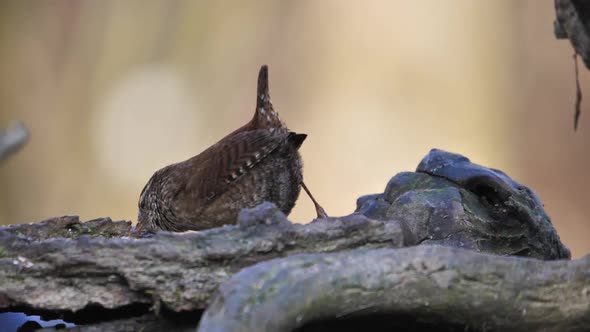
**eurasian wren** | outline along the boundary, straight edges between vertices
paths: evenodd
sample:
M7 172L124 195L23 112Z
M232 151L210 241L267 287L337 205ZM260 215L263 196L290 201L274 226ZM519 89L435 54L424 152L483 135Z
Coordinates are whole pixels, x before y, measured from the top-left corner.
M235 223L240 209L253 207L267 201L275 203L281 211L288 215L294 206L302 186L315 204L318 217L326 217L326 213L315 200L303 182L301 157L298 150L307 136L289 131L274 109L269 96L268 67L263 65L259 71L255 114L247 124L234 131L206 150L188 160L164 167L153 174L141 193L139 203L138 225L135 232L164 230L173 231L200 230Z

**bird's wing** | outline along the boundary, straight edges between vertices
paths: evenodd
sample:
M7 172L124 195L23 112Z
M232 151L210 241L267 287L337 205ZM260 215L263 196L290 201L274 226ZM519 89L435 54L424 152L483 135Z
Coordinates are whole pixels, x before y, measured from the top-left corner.
M224 139L188 161L191 167L189 180L178 194L180 200L187 200L187 204L192 204L202 207L206 206L214 201L236 183L255 166L267 157L281 145L287 143L291 134L283 130L258 129L239 133Z
M165 227L158 226L165 229L184 229L181 224L186 220L196 217L206 208L233 186L239 184L240 179L272 153L285 144L291 144L297 149L301 144L307 135L291 133L286 130L257 129L238 133L227 137L191 159L165 167L154 174L142 192L140 200L140 209L155 209ZM148 197L153 196L158 198L156 203L152 206Z

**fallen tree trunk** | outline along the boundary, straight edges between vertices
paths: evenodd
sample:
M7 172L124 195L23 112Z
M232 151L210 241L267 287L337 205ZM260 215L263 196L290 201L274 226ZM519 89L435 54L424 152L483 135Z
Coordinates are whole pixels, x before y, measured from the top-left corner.
M429 322L433 326L459 325L468 330L485 331L586 331L590 326L590 255L576 261L554 261L550 262L514 257L501 257L452 248L433 246L420 246L403 249L361 250L342 253L298 255L269 261L244 269L221 286L216 297L203 316L198 331L217 332L259 331L290 331L314 321L363 315L411 313L414 318Z
M204 309L212 293L220 283L242 268L264 260L307 252L325 252L359 248L373 248L400 247L404 244L402 228L396 223L372 220L358 214L339 219L322 220L308 225L291 224L274 205L268 204L251 211L252 217L243 214L240 225L200 232L192 232L183 234L161 233L150 239L117 238L107 239L82 235L74 239L58 239L35 241L5 231L0 233L0 308L23 307L41 310L64 311L76 311L92 305L113 309L133 304L165 305L167 309L177 312ZM21 225L10 230L16 233L26 232ZM59 221L55 223L69 225L77 225L72 219L69 224Z
M163 326L169 331L186 329L187 325L166 325L183 317L195 326L204 308L210 313L246 311L247 306L220 309L220 299L213 307L208 306L217 287L242 269L275 258L266 277L289 278L301 277L302 290L285 288L280 297L292 308L300 308L307 318L326 318L339 312L340 306L326 311L314 304L317 315L307 310L307 298L294 293L308 294L314 288L312 280L323 281L321 272L302 275L289 267L303 257L311 272L313 265L330 272L326 276L353 276L351 280L335 279L336 284L326 286L335 296L350 297L351 312L358 312L356 298L363 298L368 311L392 315L407 314L413 321L432 320L418 303L437 303L435 314L471 309L481 320L479 325L466 316L465 320L438 321L459 324L459 330L471 325L482 329L490 311L468 303L488 288L465 288L476 292L472 297L456 297L445 302L436 302L431 293L424 294L421 283L404 283L404 290L394 289L394 293L414 295L413 302L393 303L393 307L382 306L384 295L374 291L358 294L356 286L349 289L348 284L376 281L372 276L404 266L411 270L399 272L400 278L409 280L413 267L426 263L425 272L434 262L461 275L462 270L469 276L479 258L493 267L510 266L505 286L526 288L531 278L538 278L545 267L559 275L579 275L575 262L545 262L541 260L570 259L569 250L561 242L538 197L529 189L512 180L505 173L473 164L465 157L434 149L422 161L415 172L400 173L390 180L383 193L361 197L357 203L357 212L345 217L320 219L304 225L291 223L272 203L241 211L236 225L182 234L161 232L150 238L130 238L131 223L105 218L82 222L75 216L60 217L33 224L0 227L0 311L17 311L61 318L106 331L118 331L117 326L135 329L157 330ZM267 279L251 279L247 271L259 271L260 267L256 266L237 276L238 284L250 283L253 288L266 284ZM503 287L502 278L489 269L481 268L476 277L494 281L498 287ZM574 330L580 327L564 316L560 318L548 315L534 322L541 324L544 318L551 327L555 319L564 319L562 326ZM252 307L274 306L278 300L269 295L268 305L260 298L253 298ZM397 253L395 248L436 244L438 249L414 249ZM371 258L375 249L390 249L392 257ZM477 252L520 256L538 259L532 260L483 255ZM441 246L470 249L474 252L444 251ZM455 296L425 283L429 291ZM492 320L493 326L501 328L504 321ZM383 280L382 290L387 290L391 281ZM277 315L277 325L289 319ZM321 330L352 331L347 327ZM437 277L451 273L436 272ZM426 251L433 261L424 258ZM583 290L580 302L588 292ZM497 304L505 305L505 297ZM513 272L518 267L523 274ZM291 256L306 253L310 256ZM349 264L358 264L357 270Z

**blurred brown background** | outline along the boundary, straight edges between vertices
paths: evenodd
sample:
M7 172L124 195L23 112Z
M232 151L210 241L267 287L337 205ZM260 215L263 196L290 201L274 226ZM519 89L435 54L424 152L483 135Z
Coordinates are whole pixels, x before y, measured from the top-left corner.
M584 102L579 131L573 132L574 77L571 45L553 38L553 0L485 1L273 1L42 1L4 0L0 12L0 127L15 119L23 120L32 130L31 142L19 153L0 166L0 224L29 222L64 214L78 214L85 219L108 215L115 219L136 219L138 194L153 172L161 166L193 156L248 120L254 110L256 74L261 63L270 65L271 91L275 107L293 130L310 134L302 149L307 184L331 215L350 214L359 195L382 191L389 178L399 171L413 170L430 148L436 147L464 154L477 163L501 169L539 194L562 238L577 258L590 251L590 99ZM303 194L291 217L305 223L315 215L311 202ZM584 69L581 76L583 92L590 98L590 73Z

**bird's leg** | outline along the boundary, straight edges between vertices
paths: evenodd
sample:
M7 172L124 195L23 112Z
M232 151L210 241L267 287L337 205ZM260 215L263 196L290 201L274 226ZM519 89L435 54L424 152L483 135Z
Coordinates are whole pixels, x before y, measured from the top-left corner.
M318 218L327 218L328 216L324 209L323 209L315 199L303 181L301 183L302 187L307 194L310 198L314 204Z

